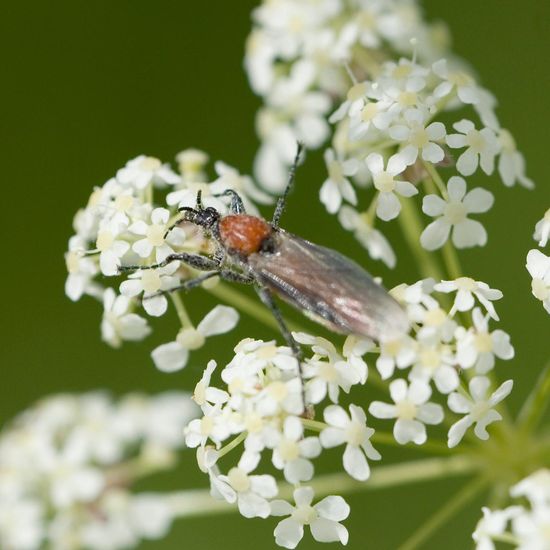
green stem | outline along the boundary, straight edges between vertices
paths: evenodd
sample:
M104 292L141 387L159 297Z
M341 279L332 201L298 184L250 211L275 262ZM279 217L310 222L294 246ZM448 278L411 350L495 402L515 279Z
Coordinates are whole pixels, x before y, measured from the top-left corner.
M401 201L402 208L398 220L401 226L406 241L416 260L417 265L420 272L423 277L432 277L439 281L445 278L439 265L433 255L423 248L420 243L420 238L423 228L417 209L414 203L414 199L409 199L403 198Z
M430 177L432 182L434 183L442 197L446 200L448 199L448 193L445 185L443 181L436 168L431 163L427 162L423 162L424 167L428 173Z
M462 270L458 256L454 247L451 242L447 240L444 245L442 249L442 253L445 266L448 274L451 279L457 279L462 276Z
M433 458L392 465L382 466L374 468L368 481L363 483L355 480L344 473L330 474L318 477L307 484L315 490L316 499L333 494L337 490L338 494L354 493L366 490L382 489L406 484L439 479L451 476L459 476L476 471L479 467L477 463L470 458L462 455L456 455L449 458ZM210 516L217 514L232 513L238 511L236 507L225 502L212 499L208 489L188 490L173 494L170 498L176 510L177 515L181 517ZM281 483L278 498L291 499L295 486L287 483Z
M170 295L172 301L177 313L178 317L183 328L188 328L194 326L188 314L181 297L177 292L171 292Z
M524 433L528 433L532 431L540 420L544 413L549 403L550 393L550 364L548 364L541 373L533 389L526 400L518 416L517 422L519 427Z
M486 478L475 478L449 500L446 504L441 507L423 524L401 545L399 546L398 550L413 550L419 547L427 540L449 519L463 508L467 503L478 495L484 489L487 484Z
M224 456L243 442L248 434L246 431L240 434L234 439L231 442L226 445L219 451L218 456L220 458Z

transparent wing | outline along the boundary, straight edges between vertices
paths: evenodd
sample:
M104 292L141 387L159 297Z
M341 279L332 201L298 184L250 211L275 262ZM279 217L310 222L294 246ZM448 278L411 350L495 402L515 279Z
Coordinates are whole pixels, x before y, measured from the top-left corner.
M248 263L254 271L258 280L281 298L332 330L346 334L355 334L385 341L398 338L408 331L409 323L406 314L398 303L363 269L357 264L336 251L317 245L281 230L274 235L275 242L274 253L255 253L248 257Z

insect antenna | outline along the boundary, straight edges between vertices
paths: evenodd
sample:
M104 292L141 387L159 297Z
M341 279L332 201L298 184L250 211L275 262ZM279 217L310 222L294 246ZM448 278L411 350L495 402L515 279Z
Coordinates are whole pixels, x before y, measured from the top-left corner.
M274 228L278 228L280 219L285 209L287 197L293 186L295 179L296 171L304 148L303 143L298 141L297 144L297 149L295 157L289 171L287 184L283 194L279 197L271 223Z

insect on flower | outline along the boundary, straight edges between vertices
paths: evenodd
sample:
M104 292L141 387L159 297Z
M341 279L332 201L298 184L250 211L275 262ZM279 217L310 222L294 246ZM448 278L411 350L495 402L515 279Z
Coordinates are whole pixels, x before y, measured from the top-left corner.
M217 248L212 257L186 253L172 253L162 262L148 266L121 266L120 271L162 268L174 261L180 261L205 273L168 291L190 290L215 275L229 281L253 285L263 303L270 309L278 323L285 339L300 364L300 348L289 330L272 296L275 295L302 311L306 315L335 332L368 337L381 341L397 339L409 330L409 321L401 306L359 265L336 251L317 245L285 231L278 226L284 210L287 197L292 187L301 152L301 144L298 148L285 191L279 199L271 222L246 214L242 199L234 190L226 190L221 196L231 196L230 214L223 216L214 208L203 206L199 191L195 208L181 207L182 217L167 232L185 221L203 228L215 241Z

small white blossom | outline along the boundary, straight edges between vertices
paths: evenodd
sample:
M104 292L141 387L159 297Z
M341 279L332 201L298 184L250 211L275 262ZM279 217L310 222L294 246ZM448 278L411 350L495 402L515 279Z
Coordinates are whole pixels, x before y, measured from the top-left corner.
M512 532L519 543L517 547L521 550L546 550L550 539L549 535L550 523L550 506L534 506L530 512L521 513L516 515L512 518Z
M304 481L308 481L313 477L314 467L309 459L317 457L321 452L321 446L317 437L303 437L303 426L299 418L294 416L288 416L284 422L282 434L281 432L273 449L272 463L277 469L284 470L285 479L290 483L296 484Z
M448 447L455 447L462 439L467 429L475 424L474 432L477 437L483 440L487 440L489 435L486 429L489 424L503 418L493 407L502 401L512 391L513 381L509 380L505 382L487 398L487 392L490 386L489 378L482 376L478 376L470 379L469 388L471 398L455 392L448 396L448 406L453 412L466 415L451 426L448 436Z
M493 511L486 507L482 507L483 517L478 523L472 537L476 544L476 550L495 550L495 545L492 539L501 535L505 532L508 522L519 514L523 512L523 508L516 506L512 506L502 510L497 510Z
M456 311L464 312L472 309L475 303L474 296L482 304L493 319L498 321L499 318L492 303L492 301L501 299L503 295L501 291L497 289L492 289L485 283L480 281L476 281L468 277L460 277L452 281L442 281L436 284L434 289L439 292L448 293L456 291L457 292L450 314L452 315Z
M234 492L234 496L228 499L224 496L229 502L236 500L239 511L246 518L258 517L267 518L270 514L270 504L267 499L271 499L277 495L277 486L274 478L269 475L249 475L257 466L260 456L255 454L244 452L237 467L232 468L227 475L222 475L218 476L219 481L224 483Z
M474 79L468 74L461 70L452 70L448 68L448 63L446 59L441 59L432 64L432 69L435 74L443 80L435 89L433 93L435 98L441 99L449 95L452 91L456 91L456 93L461 102L465 104L473 104L479 102L479 91Z
M142 304L145 310L149 315L157 317L163 315L167 309L168 302L164 294L159 293L170 290L178 285L179 278L171 275L179 268L176 263L172 261L172 264L159 269L147 269L139 270L129 275L128 279L120 284L120 293L125 296L131 298L143 294Z
M163 344L154 349L151 354L156 367L163 372L174 372L183 368L187 363L189 355L189 351L198 349L204 345L207 337L222 334L228 332L234 328L238 322L239 316L237 312L234 308L218 305L208 313L196 328L190 327L182 328L178 334L175 341Z
M338 217L341 224L346 230L353 232L355 237L367 250L371 258L377 260L382 260L389 268L394 268L396 263L396 256L390 244L381 232L372 227L368 222L365 215L360 213L357 210L347 205L341 207Z
M452 148L459 148L468 147L457 160L456 167L460 174L467 176L471 175L477 170L478 164L487 175L491 175L494 170L495 157L501 149L496 136L490 128L476 129L474 123L466 119L453 124L453 128L461 133L448 135L446 139L448 145Z
M397 443L404 444L411 441L418 445L423 444L427 439L425 424L438 424L443 421L444 414L441 406L427 401L431 395L431 389L427 383L420 381L412 381L409 387L404 379L393 380L389 388L394 404L389 404L377 401L372 402L368 410L374 417L385 419L397 418L393 431Z
M386 341L380 343L380 354L376 361L376 366L383 380L385 380L393 376L395 368L402 369L406 368L412 365L417 357L416 343L409 335L405 335L397 340Z
M201 406L207 403L215 405L225 403L229 397L228 393L210 385L211 377L217 365L215 361L211 360L208 363L199 382L196 384L193 396L193 399L197 405Z
M532 278L532 284L531 284L533 296L542 302L546 311L550 314L550 257L535 249L528 252L526 267Z
M550 208L545 213L544 217L538 221L535 227L535 231L533 237L538 243L538 247L545 247L550 237Z
M347 529L339 523L348 517L350 510L349 506L341 496L329 496L312 506L314 495L313 489L309 487L302 487L294 490L295 507L285 501L277 500L271 501L271 516L289 516L278 524L274 532L276 545L291 549L295 548L303 537L305 524L309 526L314 539L319 542L340 542L346 546L349 537Z
M517 150L515 142L510 132L505 129L501 129L499 133L498 138L500 144L501 150L498 162L498 172L504 184L510 187L517 181L519 184L528 189L534 189L534 182L525 175L525 161L523 155Z
M325 180L320 190L320 199L329 213L335 213L339 210L343 200L345 200L353 205L357 205L357 199L355 191L347 176L351 176L355 174L357 170L357 159L350 159L343 161L337 159L333 149L327 149L324 154L324 157L328 172L329 177Z
M550 470L543 468L531 474L519 482L510 489L510 495L515 498L526 497L530 502L533 507L537 507L550 506Z
M486 212L493 206L494 196L488 191L478 187L466 193L466 183L464 179L453 175L449 180L447 187L449 196L447 201L436 195L426 195L423 200L422 210L426 214L437 219L428 225L422 233L420 239L422 246L428 250L435 250L443 246L452 230L452 242L458 248L466 248L474 246L484 246L487 241L487 232L481 223L467 218L468 214Z
M121 263L121 259L130 248L130 244L126 241L118 238L121 232L126 228L118 224L109 223L100 228L97 235L96 244L96 249L100 252L99 261L100 269L103 275L110 276L118 275L118 267Z
M129 161L124 168L118 170L116 177L120 184L132 186L139 190L143 190L150 184L160 185L167 184L177 184L180 180L179 176L172 171L166 164L162 164L160 160L156 158L141 155Z
M333 403L337 403L340 389L348 393L353 385L366 382L367 367L362 358L345 347L346 358L342 357L331 342L321 337L315 337L302 333L294 333L294 337L300 343L311 346L315 354L303 364L303 375L307 381L305 387L307 401L316 404L321 402L327 395ZM363 349L363 354L367 351Z
M399 155L391 156L385 168L383 157L378 153L371 153L366 159L367 166L372 175L374 186L379 193L377 200L376 214L384 221L388 221L397 217L401 209L401 205L396 195L407 197L417 194L418 190L410 182L394 179L405 170L406 164Z
M456 338L457 342L456 353L456 359L459 365L463 368L469 368L474 367L479 374L485 374L494 368L495 357L505 360L514 358L514 349L510 342L510 336L502 330L498 329L492 332L489 331L489 322L488 317L484 317L479 308L475 308L472 315L473 327L468 330L462 329L457 330Z
M147 323L147 320L136 314L131 312L132 308L132 300L126 296L121 295L117 296L112 288L105 289L103 298L104 312L101 324L101 329L102 339L110 345L114 347L119 347L123 340L138 341L143 339L150 334L151 330Z
M222 442L228 438L231 434L231 430L226 417L222 415L220 403L214 406L207 403L202 406L204 416L191 420L184 429L185 443L189 448L204 447L206 443L209 439L219 448Z
M346 447L343 456L343 466L347 473L354 478L361 481L368 479L370 475L370 469L367 459L380 460L382 455L372 446L370 439L374 433L374 429L367 427L365 413L362 408L352 404L349 407L350 414L349 416L341 406L329 405L324 411L324 419L329 426L322 431L320 435L321 444L326 448L338 446L345 443Z
M168 228L168 223L170 216L170 212L164 208L156 208L152 210L149 223L142 220L137 220L129 226L128 230L137 235L144 237L136 241L132 246L132 250L138 254L141 258L148 258L156 250L156 257L165 257L173 251L166 244L164 236Z
M443 148L438 144L445 139L446 132L444 124L440 122L433 122L426 126L425 125L427 117L420 109L409 109L404 112L404 117L406 124L397 124L389 128L389 136L405 145L399 152L399 156L404 160L407 165L411 165L415 163L419 155L425 161L436 164L442 161L445 155Z

